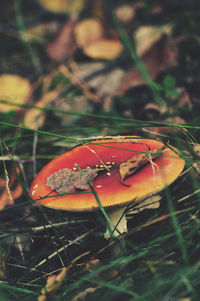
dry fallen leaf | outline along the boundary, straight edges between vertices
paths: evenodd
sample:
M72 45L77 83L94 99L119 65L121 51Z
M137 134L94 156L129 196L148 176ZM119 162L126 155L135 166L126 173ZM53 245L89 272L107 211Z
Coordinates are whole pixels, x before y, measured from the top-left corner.
M198 175L199 177L200 175L200 162L193 162L192 165L194 169ZM196 144L193 146L193 150L195 154L199 157L200 157L200 144Z
M62 284L70 267L68 268L64 267L58 275L55 275L48 277L47 282L45 288L42 289L41 294L38 298L38 301L44 301L49 300L49 296L52 296L53 294Z
M162 34L168 34L168 36L171 32L173 27L170 23L170 25L166 25L161 27L151 26L142 26L138 28L134 34L134 39L136 43L136 48L137 54L141 57L164 35Z
M45 118L45 116L43 113L41 116L41 111L33 108L34 109L30 109L25 113L24 118L24 125L28 127L33 129L41 127L44 122ZM52 92L47 92L36 104L36 106L41 108L46 106L51 100L55 98L58 92L56 91L50 91Z
M158 42L150 49L145 54L142 58L143 63L146 67L149 74L152 79L155 79L159 72L163 70L168 63L171 66L176 66L177 62L177 50L174 44L171 40L167 39ZM129 89L146 83L145 80L137 69L135 67L125 75L120 88L119 89L119 95L123 94Z
M125 162L121 163L119 167L119 170L121 178L121 183L125 185L126 185L123 180L129 176L133 175L136 171L148 163L149 163L153 164L153 160L160 156L161 156L162 153L164 149L164 147L160 148L162 149L158 149L153 151L147 150L147 153L141 153L137 155L135 155Z
M83 175L78 171L74 171L70 169L66 168L61 169L47 177L46 184L48 186L57 192L61 194L66 193L73 190L82 190L89 189L90 187L88 183L88 182L92 184L93 180L95 179L99 172L105 169L106 168L92 168L88 167L88 168L82 170Z
M112 69L108 72L103 72L98 74L98 71L105 68L105 63L101 62L90 62L88 63L84 63L79 65L78 71L75 74L77 78L81 79L86 77L91 74L95 74L96 75L90 78L92 79L87 80L87 86L95 91L95 95L103 102L104 109L108 112L111 108L111 102L114 97L118 92L118 90L121 85L122 81L124 77L125 71L120 68L116 68ZM89 99L88 95L83 90L84 94Z
M179 106L185 106L191 109L192 107L192 103L191 98L189 94L186 90L185 88L177 88L176 90L179 94L179 96L177 100Z
M115 40L101 39L83 48L83 50L84 54L94 59L104 59L108 60L117 58L121 52L123 48L123 47L120 41L119 40Z
M103 28L101 22L95 19L86 19L77 24L74 31L75 37L76 42L79 47L85 47L94 42L95 42L103 37Z
M42 7L43 6L46 9L54 13L73 12L77 13L81 11L84 5L84 0L38 0L38 1Z
M75 38L78 45L78 46L82 48L84 54L94 59L107 59L105 60L113 59L119 56L123 48L121 42L115 38L115 39L111 38L109 39L105 38L103 26L100 21L93 19L86 19L88 20L84 20L78 24L77 25L75 29Z
M76 44L74 40L74 36L73 34L76 22L76 17L72 16L69 21L66 22L54 40L48 43L46 51L51 59L57 61L57 62L61 62L66 59L68 59L73 55L77 48Z
M8 74L4 74L0 76L0 100L11 102L15 103L17 105L24 104L26 101L31 91L31 86L28 80L19 76L20 75ZM0 112L6 112L12 110L18 110L21 108L20 107L9 104L0 103Z
M5 168L3 173L4 175L4 179L2 178L0 178L0 188L1 192L0 205L0 210L4 209L7 205L12 205L14 204L14 200L20 197L21 196L23 191L21 186L17 181L16 175L14 170L12 169L7 171L7 168L5 171ZM19 168L16 168L16 171L19 175Z
M127 23L133 19L135 15L135 7L130 5L122 5L116 8L115 13L117 17L120 21L120 22L125 23Z

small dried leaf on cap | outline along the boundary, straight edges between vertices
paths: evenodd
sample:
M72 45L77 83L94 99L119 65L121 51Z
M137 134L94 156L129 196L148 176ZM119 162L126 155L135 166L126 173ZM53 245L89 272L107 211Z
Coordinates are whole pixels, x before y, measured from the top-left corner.
M82 190L89 189L90 187L88 183L88 182L92 184L93 180L95 179L98 174L98 172L103 170L106 168L93 168L89 167L82 170L82 174L78 171L74 171L70 169L66 168L61 169L49 176L48 177L45 184L57 192L61 194L66 193L73 190Z
M127 185L124 183L124 179L132 175L139 169L148 163L151 163L153 159L155 159L160 156L161 156L165 146L163 146L163 147L159 149L152 152L146 153L141 153L137 155L135 155L125 162L121 163L119 169L122 184Z

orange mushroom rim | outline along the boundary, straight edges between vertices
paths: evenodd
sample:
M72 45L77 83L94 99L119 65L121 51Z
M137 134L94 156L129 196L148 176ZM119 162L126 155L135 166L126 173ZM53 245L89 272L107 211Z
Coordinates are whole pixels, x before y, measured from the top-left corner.
M30 196L38 203L49 208L72 211L90 211L99 208L99 204L92 190L94 189L103 207L107 208L120 207L127 205L132 202L136 204L143 199L157 193L173 182L177 178L184 168L185 162L179 155L177 149L171 146L166 146L163 142L156 140L128 136L130 137L117 137L98 139L87 142L77 146L57 157L44 166L33 181L30 190ZM68 191L62 194L48 183L52 176L56 181L56 185L62 188L64 187L63 191ZM72 182L75 176L75 184ZM80 185L80 178L83 184ZM88 173L93 175L88 177ZM87 183L90 178L90 184Z

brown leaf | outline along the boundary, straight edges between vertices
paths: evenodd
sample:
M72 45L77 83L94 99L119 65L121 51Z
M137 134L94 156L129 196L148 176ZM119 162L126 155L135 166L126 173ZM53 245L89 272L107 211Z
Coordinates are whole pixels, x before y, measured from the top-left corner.
M192 165L198 175L199 177L200 175L200 162L193 162ZM193 146L193 150L195 154L199 157L200 157L200 144L196 144Z
M180 95L178 99L178 105L181 106L185 106L189 108L192 108L192 104L190 96L187 91L183 88L178 88L177 91L179 94Z
M123 79L125 72L125 71L119 68L114 68L116 69L109 71L111 72L99 74L98 76L93 77L89 80L87 82L88 87L91 88L96 91L96 97L99 97L102 101L105 97L109 96L113 97L116 93ZM94 73L99 70L105 67L105 63L100 62L96 63L97 62L92 62L88 63L80 64L77 73L75 74L80 80L85 77L86 77L90 74Z
M47 45L47 49L46 50L50 58L58 62L61 62L66 59L71 57L73 55L77 48L76 44L74 40L74 35L73 35L75 24L76 26L76 17L72 16L69 21L66 22L57 36L54 40Z
M66 193L73 190L82 190L89 189L90 187L88 183L92 183L95 178L98 174L98 172L103 170L105 169L104 167L100 168L101 167L97 168L86 167L88 168L82 170L83 175L78 171L74 171L70 169L66 168L61 169L54 173L49 176L48 177L46 181L46 185L61 194Z
M134 33L134 37L136 44L136 48L137 54L141 57L164 35L162 34L167 34L171 33L172 29L172 25L168 25L160 27L152 26L143 26L139 27L137 31Z
M23 191L21 186L17 182L15 171L12 169L8 171L4 169L5 179L0 178L0 188L2 192L1 191L0 206L0 210L4 209L7 205L12 205L14 204L14 200L20 197L21 196ZM16 168L16 171L19 175L19 168Z
M139 169L148 163L152 162L152 160L157 158L157 157L161 156L165 147L164 145L162 148L153 151L147 150L149 151L145 153L141 153L137 155L135 155L125 162L121 163L119 167L119 170L121 178L121 182L123 185L127 185L124 183L124 179L132 175Z
M172 41L168 40L169 39L164 39L155 44L152 48L148 50L142 58L142 60L146 67L149 74L152 79L155 79L159 72L163 70L168 63L171 66L176 66L177 62L177 51L175 46ZM146 83L145 80L140 73L137 68L134 67L134 68L125 75L121 86L119 89L119 95L123 94L129 89Z
M48 295L48 296L55 292L62 284L64 279L65 279L67 272L68 271L70 267L68 268L64 267L58 275L55 275L48 277L47 282L45 288L42 289L41 294L38 298L38 301L44 301L48 300L47 297L47 293Z

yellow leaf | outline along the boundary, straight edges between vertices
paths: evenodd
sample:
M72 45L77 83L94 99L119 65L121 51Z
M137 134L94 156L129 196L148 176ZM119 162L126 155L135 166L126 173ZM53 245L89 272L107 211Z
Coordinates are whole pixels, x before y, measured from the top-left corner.
M84 3L84 1L82 0L38 0L41 6L50 11L56 13L71 12L75 12L77 13L81 11L83 7Z
M11 74L4 74L0 76L0 100L2 100L15 103L16 104L24 104L31 91L31 86L28 80L17 75ZM21 107L14 106L8 103L8 104L4 103L0 103L0 111L2 112L6 112L12 110L17 110Z
M172 25L167 25L162 27L150 26L143 26L139 27L137 31L135 32L134 37L136 43L136 47L137 53L139 56L143 56L156 42L160 40L161 36L164 34L168 34L170 33L172 29Z
M98 20L92 19L86 19L76 25L74 33L75 35L76 42L79 47L85 47L94 42L102 38L103 34L103 28L101 24Z
M117 57L118 57L122 50L122 45L120 41L116 40L111 40L101 39L83 48L83 50L84 54L92 58L97 59L104 59L108 60L110 59L114 59Z
M41 115L41 110L32 108L34 109L29 109L25 115L24 120L24 125L30 128L35 129L37 125L37 127L41 127L45 119L44 113L40 118L39 117L40 113ZM47 93L36 103L36 106L41 108L45 106L52 100L54 99L58 92L56 91L52 91ZM39 120L37 119L39 118Z

